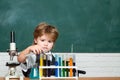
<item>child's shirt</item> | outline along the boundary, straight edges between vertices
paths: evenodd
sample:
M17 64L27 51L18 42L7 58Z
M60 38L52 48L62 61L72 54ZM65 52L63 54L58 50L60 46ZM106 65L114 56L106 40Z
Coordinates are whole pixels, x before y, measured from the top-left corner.
M32 52L27 55L26 55L27 57L25 63L21 63L21 68L22 68L23 74L25 77L29 77L30 71L32 67L34 67L34 65L36 65L37 58L40 59L40 55L39 56L36 56L36 54L33 53ZM54 65L55 62L55 59L52 53L50 52L45 53L45 55L48 55L51 62L50 62L50 65ZM39 57L39 58L38 57Z

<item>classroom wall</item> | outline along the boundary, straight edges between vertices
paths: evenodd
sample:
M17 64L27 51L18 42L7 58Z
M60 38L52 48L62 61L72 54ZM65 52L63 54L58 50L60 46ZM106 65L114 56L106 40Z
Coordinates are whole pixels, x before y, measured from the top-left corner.
M78 67L78 69L81 69L86 71L86 74L84 75L80 75L83 77L120 77L120 54L118 53L106 53L108 54L104 53L87 53L83 54L85 53L79 53L81 54L76 54L77 63Z
M20 51L27 47L28 45L32 44L33 37L32 34L35 27L35 26L41 22L46 22L55 26L58 28L60 35L55 46L53 50L55 52L71 52L71 46L73 45L74 50L72 51L79 53L84 52L84 53L88 52L97 53L102 52L102 53L106 52L107 53L111 52L113 53L118 52L119 54L120 50L120 35L119 37L120 31L120 0L0 0L0 48L0 52L5 52L9 45L10 39L9 37L12 30L16 32L16 40L18 51Z
M76 61L78 69L86 71L86 74L85 75L81 74L80 73L80 77L120 77L120 54L118 53L107 53L109 54L101 53L83 53L77 54L79 53L74 53L76 56ZM8 53L4 52L0 52L0 76L5 76L6 72L7 74L8 67L5 66L6 62L10 60L9 59ZM20 74L21 75L22 75L21 70L20 66L19 68L18 66L17 69ZM65 53L59 53L62 54L67 54Z

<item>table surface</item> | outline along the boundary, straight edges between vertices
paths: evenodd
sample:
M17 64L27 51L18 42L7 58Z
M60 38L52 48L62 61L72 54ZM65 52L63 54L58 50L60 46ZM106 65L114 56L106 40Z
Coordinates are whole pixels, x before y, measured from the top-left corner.
M46 79L41 79L44 80L55 80L57 79L55 77L55 79L53 78L47 79L49 78ZM75 80L77 79L58 79L56 80ZM12 78L9 80L21 80L19 78L13 79ZM0 77L0 80L5 80L5 78L4 77ZM24 78L24 80L31 80L28 78ZM36 79L35 78L35 80L36 80ZM79 79L78 78L78 80L79 80Z
M120 77L79 77L78 80L120 80ZM58 79L41 79L44 80L60 80ZM0 77L0 80L5 80L5 78L4 77ZM62 80L76 80L74 79L59 79ZM31 80L28 78L24 78L24 80ZM21 80L19 79L9 79L12 80Z

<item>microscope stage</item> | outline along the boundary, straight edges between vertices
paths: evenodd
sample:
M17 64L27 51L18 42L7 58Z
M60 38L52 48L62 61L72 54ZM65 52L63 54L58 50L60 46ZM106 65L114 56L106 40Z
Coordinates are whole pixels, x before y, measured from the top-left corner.
M11 66L12 67L20 65L20 63L16 62L8 62L7 61L6 66Z

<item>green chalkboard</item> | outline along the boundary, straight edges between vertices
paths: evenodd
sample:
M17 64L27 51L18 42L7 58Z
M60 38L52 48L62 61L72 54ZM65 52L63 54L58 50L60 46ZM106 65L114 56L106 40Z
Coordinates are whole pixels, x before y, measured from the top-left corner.
M18 50L19 51L20 51L27 47L27 46L32 44L33 38L33 31L37 24L41 22L46 22L55 26L58 28L60 35L53 50L53 52L75 52L82 53L90 52L88 53L94 52L92 53L99 52L106 52L104 53L113 52L120 52L120 0L0 0L0 52L5 51L9 48L10 38L10 33L11 31L15 31L16 35L16 43Z

